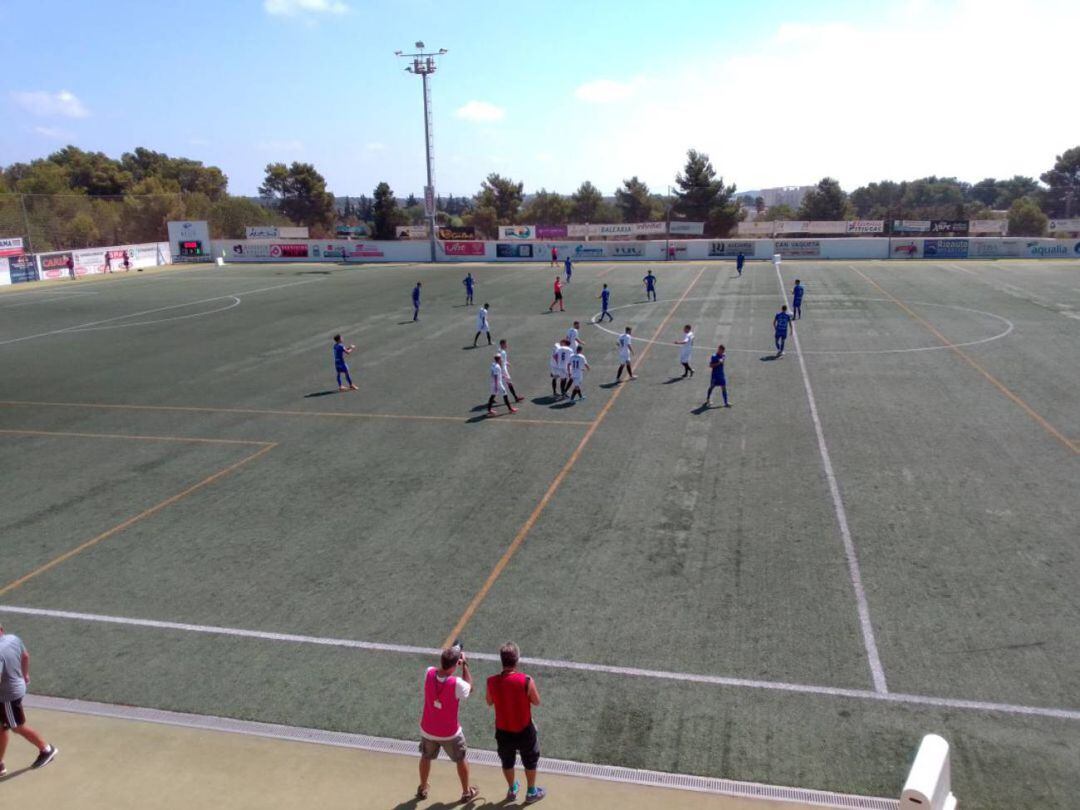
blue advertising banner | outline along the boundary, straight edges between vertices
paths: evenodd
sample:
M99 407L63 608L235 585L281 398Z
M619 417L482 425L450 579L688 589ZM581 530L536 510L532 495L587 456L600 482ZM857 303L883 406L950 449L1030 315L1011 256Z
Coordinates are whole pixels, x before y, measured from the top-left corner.
M496 256L500 258L533 258L533 244L506 244L500 243L496 245Z
M923 247L923 258L967 258L969 254L969 239L925 239Z
M14 256L7 259L9 266L11 281L13 283L21 283L39 280L38 275L36 262L33 255L25 255L23 256Z

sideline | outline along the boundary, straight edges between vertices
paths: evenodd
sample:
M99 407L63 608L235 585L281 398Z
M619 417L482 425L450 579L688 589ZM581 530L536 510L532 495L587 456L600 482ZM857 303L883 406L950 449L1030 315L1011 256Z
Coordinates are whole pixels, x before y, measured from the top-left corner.
M1044 718L1080 722L1080 709L1057 708L892 692L882 693L872 690L743 678L529 657L522 656L521 662L524 666L681 683L694 683L727 688L746 689L903 705ZM431 657L440 655L441 649L416 646L204 625L0 604L0 614L30 616L51 619L105 624L179 632L387 653ZM498 663L499 655L480 652L469 652L470 659Z

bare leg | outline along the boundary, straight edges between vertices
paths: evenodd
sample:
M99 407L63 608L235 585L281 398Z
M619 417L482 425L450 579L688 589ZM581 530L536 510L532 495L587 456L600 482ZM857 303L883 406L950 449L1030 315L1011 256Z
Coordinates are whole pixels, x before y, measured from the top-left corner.
M9 736L7 729L0 730L0 762L2 762L8 744Z
M467 760L463 760L456 765L462 788L462 794L466 793L469 789L469 768Z
M515 779L515 772L513 768L509 769L503 769L503 774L509 788L513 788L514 783Z
M44 739L33 729L28 726L24 725L14 729L15 733L19 735L38 748L39 752L45 750L48 746Z
M525 770L525 774L527 782L527 786L530 790L535 787L537 771L535 770Z
M431 760L424 757L421 757L419 764L419 769L420 785L422 789L428 787L428 783L431 767Z

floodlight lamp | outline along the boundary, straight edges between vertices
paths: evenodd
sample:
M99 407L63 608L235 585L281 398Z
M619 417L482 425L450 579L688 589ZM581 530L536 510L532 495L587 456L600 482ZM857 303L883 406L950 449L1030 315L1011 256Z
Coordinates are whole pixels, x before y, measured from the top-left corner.
M402 51L398 50L394 51L394 53L395 56L400 56L402 55Z
M426 46L425 45L423 41L417 41L414 46L418 48L418 49L422 49Z
M439 51L439 54L442 55L446 54L448 52L447 49L443 48L442 47Z

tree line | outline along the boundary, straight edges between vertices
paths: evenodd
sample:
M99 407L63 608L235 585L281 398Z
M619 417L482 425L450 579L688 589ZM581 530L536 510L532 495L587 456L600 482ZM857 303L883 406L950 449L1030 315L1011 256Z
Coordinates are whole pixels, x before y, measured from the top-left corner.
M258 199L229 195L227 176L217 167L139 147L118 159L68 146L42 159L7 166L0 170L0 236L29 233L35 250L155 241L165 238L167 220L206 219L215 238L243 238L245 225L306 225L316 239L333 234L336 225L366 225L376 239L394 239L398 225L426 223L424 203L411 194L402 201L385 181L378 184L370 196L336 198L327 188L326 180L311 163L268 163ZM439 196L435 202L439 225L472 226L479 236L494 238L499 225L638 222L680 219L705 223L705 236L728 236L747 215L766 220L919 219L990 219L1006 214L1012 235L1043 235L1049 217L1080 216L1080 146L1063 152L1038 180L1031 177L987 178L973 184L950 177L929 177L908 181L882 180L845 192L836 179L826 177L813 187L796 210L783 204L766 209L762 198L737 197L735 184L726 184L707 154L691 148L669 194L658 194L636 175L624 180L610 199L588 180L566 196L543 188L526 196L523 183L497 173L489 174L472 197Z

